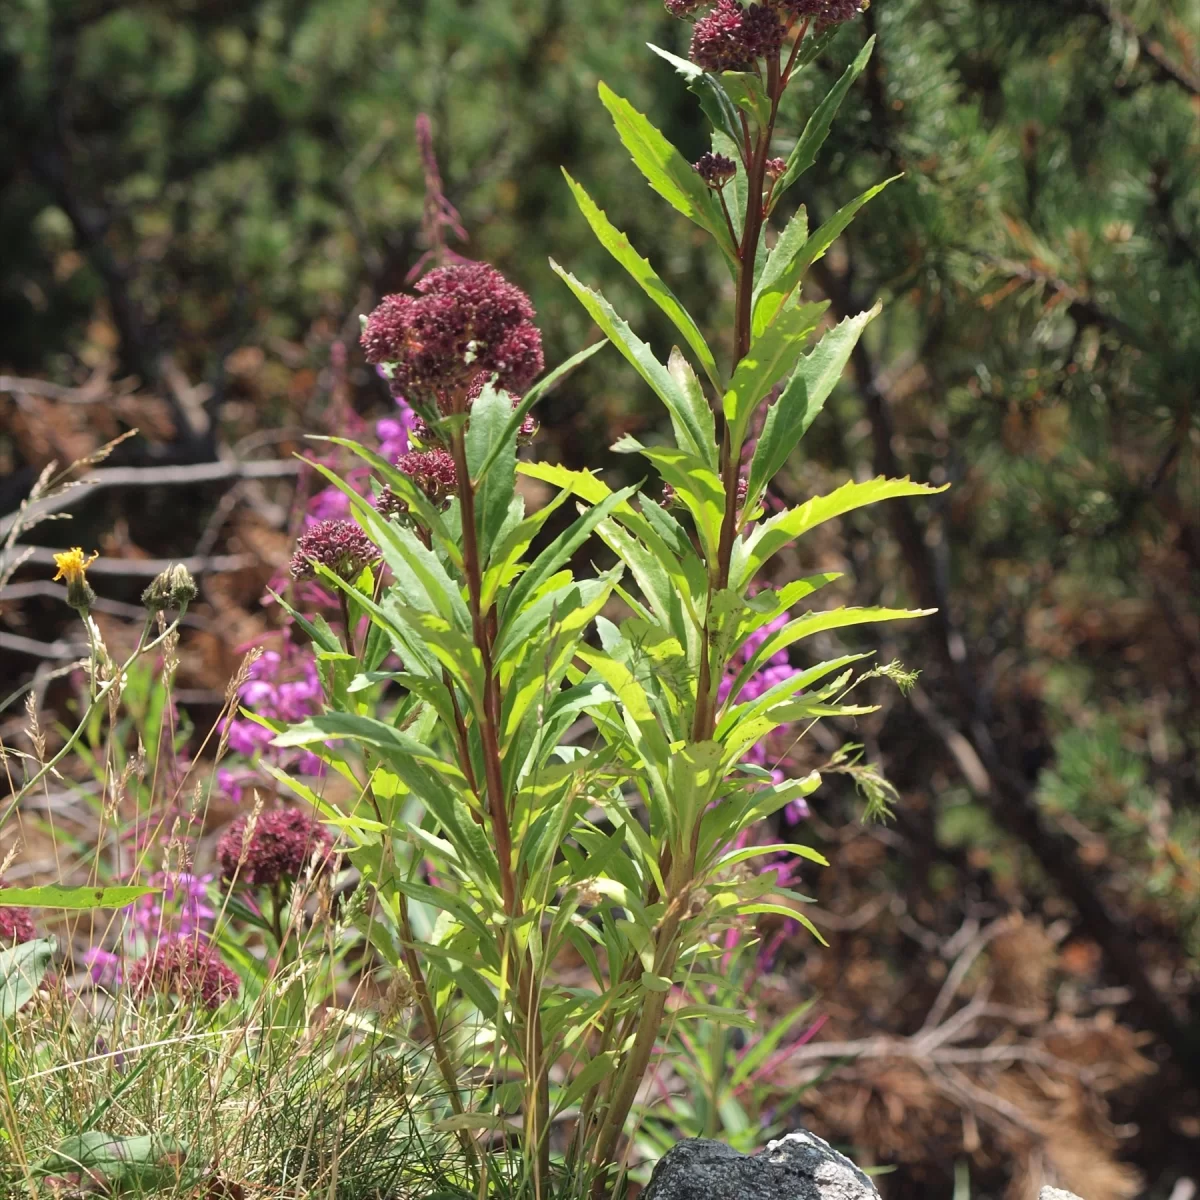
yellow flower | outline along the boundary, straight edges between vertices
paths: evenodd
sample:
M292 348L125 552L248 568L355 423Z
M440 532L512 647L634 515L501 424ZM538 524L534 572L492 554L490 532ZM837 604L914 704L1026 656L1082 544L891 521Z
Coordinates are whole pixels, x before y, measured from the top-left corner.
M74 547L68 551L54 554L54 560L58 570L53 580L65 579L67 586L67 604L84 615L88 612L95 600L95 594L86 580L86 570L99 555L95 552L86 560L81 547Z
M75 547L68 551L54 554L54 561L58 570L53 580L65 579L69 585L85 579L85 571L98 556L98 552L93 552L91 556L85 560L81 547Z

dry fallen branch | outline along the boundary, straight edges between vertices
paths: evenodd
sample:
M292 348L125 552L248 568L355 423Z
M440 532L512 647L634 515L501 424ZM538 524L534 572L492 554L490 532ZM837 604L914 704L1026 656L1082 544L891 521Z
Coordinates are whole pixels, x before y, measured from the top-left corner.
M105 488L122 487L187 486L213 482L291 478L299 472L300 464L297 460L268 461L243 463L221 461L180 466L148 467L114 467L96 471L80 481L69 491L35 501L25 518L43 519L48 515L69 507ZM0 537L5 537L18 518L16 513L0 521Z

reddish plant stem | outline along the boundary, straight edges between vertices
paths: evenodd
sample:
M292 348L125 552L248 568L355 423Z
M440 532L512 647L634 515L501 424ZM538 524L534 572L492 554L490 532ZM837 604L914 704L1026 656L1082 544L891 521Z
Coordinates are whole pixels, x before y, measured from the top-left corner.
M499 865L502 901L510 933L522 912L520 892L513 868L511 824L503 782L502 759L499 744L502 701L492 655L497 622L482 610L482 568L475 519L475 495L466 455L465 434L461 428L451 436L451 449L455 464L463 532L463 556L474 641L481 655L484 678L484 713L480 725L488 808ZM526 1040L524 1055L527 1079L533 1082L535 1094L525 1113L527 1142L534 1146L534 1200L540 1200L549 1180L549 1084L544 1065L544 1045L542 1025L534 994L532 967L528 954L523 952L516 963L517 1020Z
M743 235L737 244L739 261L735 305L735 366L751 350L755 259L764 221L763 185L779 100L786 83L777 59L768 60L767 87L771 102L769 120L755 138L742 114L745 141L742 160L747 164L747 202ZM603 1200L607 1186L606 1171L651 1058L665 1012L666 992L649 994L639 1015L638 1031L620 1077L615 1081L607 1112L599 1130L592 1160L596 1173L591 1200ZM655 953L655 974L671 977L679 954L678 932L690 901L698 847L698 824L680 858L675 860L668 845L660 863L671 901L659 927ZM709 614L715 592L728 587L737 516L738 455L734 451L728 425L723 423L720 467L726 500L715 568L710 563ZM703 633L692 741L710 741L715 731L716 706L711 663L712 633L707 618ZM794 48L787 69L789 74L797 53Z

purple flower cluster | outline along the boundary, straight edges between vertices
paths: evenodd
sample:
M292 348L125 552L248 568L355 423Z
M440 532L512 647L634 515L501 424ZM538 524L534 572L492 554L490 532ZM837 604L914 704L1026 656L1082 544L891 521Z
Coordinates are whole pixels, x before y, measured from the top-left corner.
M695 22L689 54L693 63L712 73L755 70L759 60L778 54L786 33L797 19L813 21L819 29L851 20L866 8L869 0L764 0L746 5L736 0L716 0L709 12ZM685 18L708 6L709 0L664 0L667 11L677 18Z
M446 450L439 448L424 450L412 450L397 457L395 461L396 468L411 479L413 483L436 507L444 507L457 491L457 475L454 460ZM406 509L406 504L389 487L380 494L379 510L389 516L394 516Z
M27 908L12 906L0 906L0 949L33 940L37 936L30 912Z
M462 411L474 389L495 373L499 386L513 393L523 392L544 366L540 332L531 322L535 312L527 296L488 264L464 263L436 268L415 284L416 295L395 294L386 296L368 317L360 342L370 363L388 365L393 393L409 395L438 406L442 412Z
M135 962L130 972L130 982L133 995L139 999L152 992L174 995L186 1003L200 1003L207 1009L215 1009L226 1000L236 997L241 985L236 974L222 962L214 948L199 939L177 939L160 942L144 957Z
M711 153L705 153L698 161L692 164L693 168L709 188L720 189L736 175L736 165L733 159L719 154Z
M290 573L295 580L315 578L315 564L320 564L344 580L351 581L357 578L365 566L379 557L379 551L359 526L351 520L323 520L309 527L299 538L290 565Z
M695 23L689 53L692 62L712 73L753 70L758 60L778 53L782 44L784 30L776 10L766 4L753 4L746 8L736 0L718 0L712 10Z
M323 693L315 659L310 651L290 649L286 657L277 651L265 651L252 666L238 697L240 705L272 719L295 724L320 711ZM276 749L270 745L275 733L256 722L235 714L227 720L225 729L229 748L249 758L257 753L270 754L279 765L291 767L301 774L318 775L323 774L323 763L307 750L281 761ZM227 769L219 772L220 785L237 799L241 798L242 784L237 773Z
M218 842L217 853L224 882L234 882L247 887L270 887L281 881L300 877L313 861L317 872L329 870L333 864L333 839L322 824L297 807L260 813L253 826L248 846L244 840L249 817L239 816Z

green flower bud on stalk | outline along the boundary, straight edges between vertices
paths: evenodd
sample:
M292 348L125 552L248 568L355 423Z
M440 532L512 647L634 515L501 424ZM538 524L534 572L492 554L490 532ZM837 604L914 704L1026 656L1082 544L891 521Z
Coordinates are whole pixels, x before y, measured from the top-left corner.
M193 576L183 563L176 563L169 566L157 576L144 591L142 597L143 604L150 613L157 613L174 607L182 615L199 592Z

